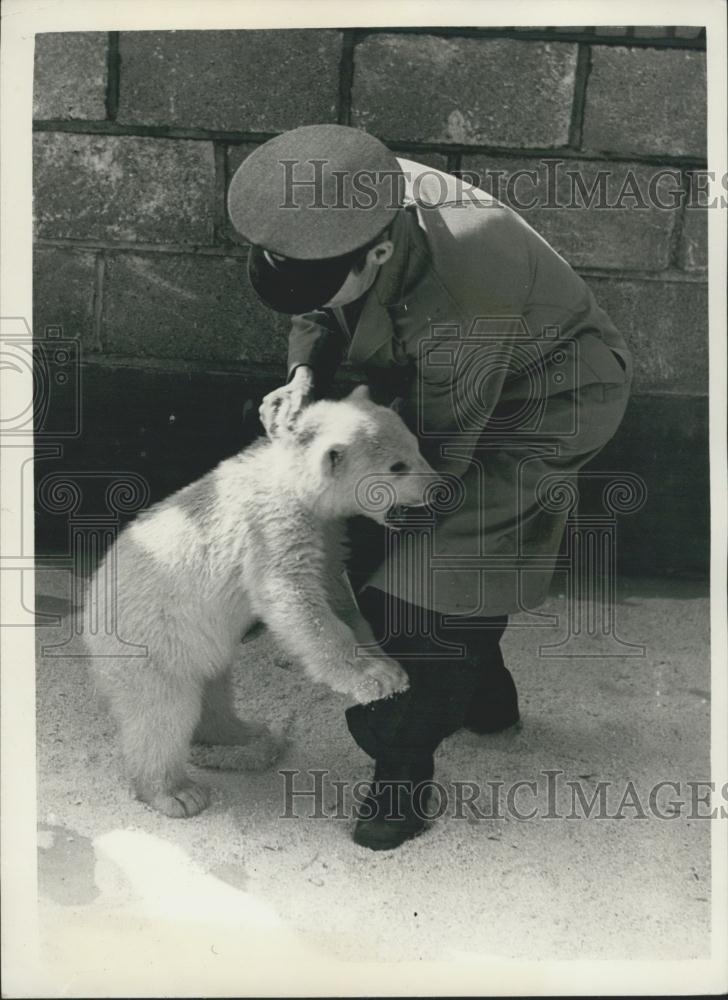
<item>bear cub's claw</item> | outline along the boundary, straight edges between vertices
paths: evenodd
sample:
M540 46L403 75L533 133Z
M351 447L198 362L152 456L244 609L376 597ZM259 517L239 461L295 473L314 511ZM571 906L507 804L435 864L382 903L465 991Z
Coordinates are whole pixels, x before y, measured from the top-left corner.
M172 818L188 818L196 815L205 809L209 802L209 791L202 786L191 783L171 793L161 793L148 800L148 804L157 811Z

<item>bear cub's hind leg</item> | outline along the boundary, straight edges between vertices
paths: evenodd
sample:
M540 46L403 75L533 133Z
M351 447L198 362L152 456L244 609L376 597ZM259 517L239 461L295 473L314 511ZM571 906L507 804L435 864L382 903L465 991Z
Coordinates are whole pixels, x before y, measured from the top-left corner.
M199 766L228 770L253 770L265 768L278 757L283 747L264 724L241 719L234 713L232 688L231 667L222 674L206 682L202 696L202 714L193 735L192 761Z
M138 798L165 815L176 818L194 816L208 805L208 791L190 780L186 767L192 735L201 712L201 686L198 681L179 678L149 663L142 668L126 667L104 671L99 680L119 729L121 749L127 774Z

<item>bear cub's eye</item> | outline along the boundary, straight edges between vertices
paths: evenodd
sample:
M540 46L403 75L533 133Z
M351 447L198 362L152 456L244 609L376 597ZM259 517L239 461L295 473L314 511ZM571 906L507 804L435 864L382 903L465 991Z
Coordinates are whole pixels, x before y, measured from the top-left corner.
M390 467L390 471L394 473L402 473L406 472L408 468L405 462L400 461L395 463Z

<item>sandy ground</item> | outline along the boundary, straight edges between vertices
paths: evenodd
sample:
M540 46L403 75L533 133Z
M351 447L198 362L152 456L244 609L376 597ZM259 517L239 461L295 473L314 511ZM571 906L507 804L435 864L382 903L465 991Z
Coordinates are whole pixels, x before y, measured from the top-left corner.
M45 648L70 636L70 619L38 630L39 891L42 941L67 995L195 995L365 992L373 988L360 963L373 962L380 973L432 963L431 992L459 992L452 970L481 959L695 959L709 956L710 823L667 803L690 798L686 782L709 779L709 665L707 596L698 584L629 581L613 609L621 638L645 646L644 655L628 655L609 638L592 639L587 647L596 657L543 656L538 648L564 636L564 600L556 593L540 613L556 615L557 625L532 627L538 620L515 620L503 645L521 697L522 726L497 736L481 737L462 730L441 746L436 775L447 795L446 810L422 836L394 852L371 853L350 841L351 818L311 817L311 799L294 800L298 818L282 818L285 808L283 768L304 772L293 777L297 788L312 788L311 769L323 770L324 807L336 812L335 781L350 783L371 776L370 762L347 735L342 698L312 684L278 655L266 634L241 646L236 691L239 713L265 720L288 740L282 759L265 773L197 772L214 791L211 807L196 819L171 821L131 799L120 777L110 721L94 702L83 661ZM550 819L546 770L557 771L556 812L571 813L571 780L591 794L599 781L609 782L607 813L614 816L631 779L646 815L626 804L622 818ZM37 575L37 605L41 613L69 614L69 572L44 570ZM482 817L457 802L453 780L479 782ZM522 815L538 806L539 816L522 820L507 808L506 793L516 780L538 782L534 791L522 787L514 803ZM665 819L648 809L650 789L661 779L681 783L680 793L664 788L657 800ZM501 817L494 813L485 782L503 782ZM350 788L344 788L344 814L351 805Z

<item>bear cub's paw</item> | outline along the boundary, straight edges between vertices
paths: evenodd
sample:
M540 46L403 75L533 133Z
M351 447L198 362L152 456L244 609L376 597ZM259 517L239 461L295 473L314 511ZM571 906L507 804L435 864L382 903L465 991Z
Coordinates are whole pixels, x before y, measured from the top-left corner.
M364 704L376 700L382 699L407 690L409 686L409 679L407 673L396 661L385 658L378 658L367 661L362 668L354 688L353 694L357 702Z
M190 783L171 793L160 793L147 800L147 804L157 811L171 818L187 818L197 815L205 809L209 802L209 791L200 785Z

